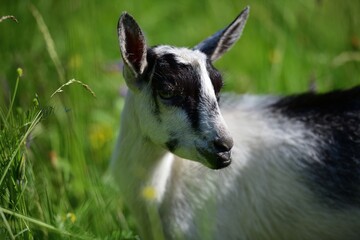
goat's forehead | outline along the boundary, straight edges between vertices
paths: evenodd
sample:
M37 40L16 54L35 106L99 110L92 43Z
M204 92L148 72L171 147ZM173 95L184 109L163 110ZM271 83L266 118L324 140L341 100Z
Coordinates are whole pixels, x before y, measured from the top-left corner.
M160 46L158 46L154 48L153 49L154 53L158 56L160 57L167 54L172 54L175 58L175 60L179 63L193 65L206 64L207 59L206 55L198 50L194 50L186 48L181 48L164 45Z
M158 98L158 90L169 88L176 89L177 93L182 96L181 102L174 102L173 106L175 106L184 110L191 124L192 128L198 130L200 126L200 122L205 122L201 116L208 116L208 112L215 110L217 101L215 93L219 92L222 85L222 80L219 74L213 74L217 71L211 67L206 55L198 50L193 50L185 48L179 48L168 46L158 46L151 49L151 53L154 66L151 73L152 81L151 81L156 114L160 112Z
M201 90L203 97L216 99L215 92L218 93L223 85L221 75L212 65L206 55L202 51L185 48L182 48L165 45L160 45L152 48L152 52L155 54L156 58L160 63L159 68L155 67L154 72L156 76L167 75L174 75L178 76L177 81L177 85L185 85L189 86L197 83L198 88ZM173 67L178 63L180 67ZM193 86L188 89L192 89L195 87ZM164 65L160 64L165 61Z

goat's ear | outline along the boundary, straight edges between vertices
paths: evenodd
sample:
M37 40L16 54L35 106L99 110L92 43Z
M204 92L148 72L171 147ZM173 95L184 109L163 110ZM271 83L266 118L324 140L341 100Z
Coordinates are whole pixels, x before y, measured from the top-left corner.
M215 61L223 55L226 51L230 49L235 42L240 38L246 22L249 14L250 9L248 5L237 17L232 23L225 28L217 32L213 35L203 41L193 48L199 50L206 54L211 61Z
M138 76L142 74L147 64L146 56L147 52L147 47L145 39L143 34L139 26L136 22L132 16L125 12L121 16L119 20L117 29L118 33L118 37L120 48L121 54L125 64L124 69L124 74L125 80L129 88L135 90L140 88L140 84Z

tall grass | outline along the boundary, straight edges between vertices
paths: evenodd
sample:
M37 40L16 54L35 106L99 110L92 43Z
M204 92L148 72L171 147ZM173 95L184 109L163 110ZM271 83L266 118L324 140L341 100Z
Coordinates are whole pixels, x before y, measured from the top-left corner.
M3 223L2 234L5 234L5 230L10 239L21 237L25 239L32 239L33 235L30 224L41 227L47 230L59 233L63 235L72 235L43 221L29 217L29 210L33 204L28 197L28 176L34 175L33 170L27 157L27 149L31 141L31 134L39 123L51 112L51 108L44 108L40 109L37 101L35 98L32 105L29 110L24 111L20 108L14 109L13 105L18 87L19 81L22 75L22 69L19 68L15 87L9 108L5 112L0 109L0 147L1 165L0 188L1 195L0 202L0 213Z
M219 1L215 0L183 1L149 0L92 2L84 1L26 0L9 2L0 5L0 239L137 239L136 227L131 216L112 184L107 182L105 176L109 158L118 129L118 121L123 102L121 95L124 82L121 76L119 54L116 33L116 21L122 11L127 11L135 17L147 35L149 44L166 43L183 46L192 46L229 22L248 4L251 8L251 14L243 35L238 44L215 65L224 73L226 84L225 91L281 94L308 91L310 83L314 83L318 92L338 88L347 88L360 83L360 18L357 11L360 7L360 1L345 1L341 2L312 0L299 1L237 0Z

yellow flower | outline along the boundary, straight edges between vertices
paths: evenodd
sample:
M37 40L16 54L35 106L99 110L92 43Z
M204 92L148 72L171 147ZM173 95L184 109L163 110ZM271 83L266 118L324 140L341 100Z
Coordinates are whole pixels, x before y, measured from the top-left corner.
M90 143L92 148L96 150L100 150L108 141L112 139L113 135L112 128L107 125L102 125L99 124L91 126L90 131Z
M144 187L141 194L142 194L142 196L145 200L152 201L156 199L156 189L152 186L148 186Z
M76 215L74 213L71 212L67 213L66 218L67 219L69 219L73 224L76 220Z

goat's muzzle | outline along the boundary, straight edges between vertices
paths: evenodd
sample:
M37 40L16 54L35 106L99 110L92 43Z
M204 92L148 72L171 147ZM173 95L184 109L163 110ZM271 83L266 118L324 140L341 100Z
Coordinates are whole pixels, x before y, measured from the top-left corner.
M218 138L214 140L213 145L210 149L198 149L202 156L203 155L206 159L207 163L205 165L210 168L213 169L221 169L226 167L230 165L231 163L231 150L233 146L233 140L230 136L226 138Z

